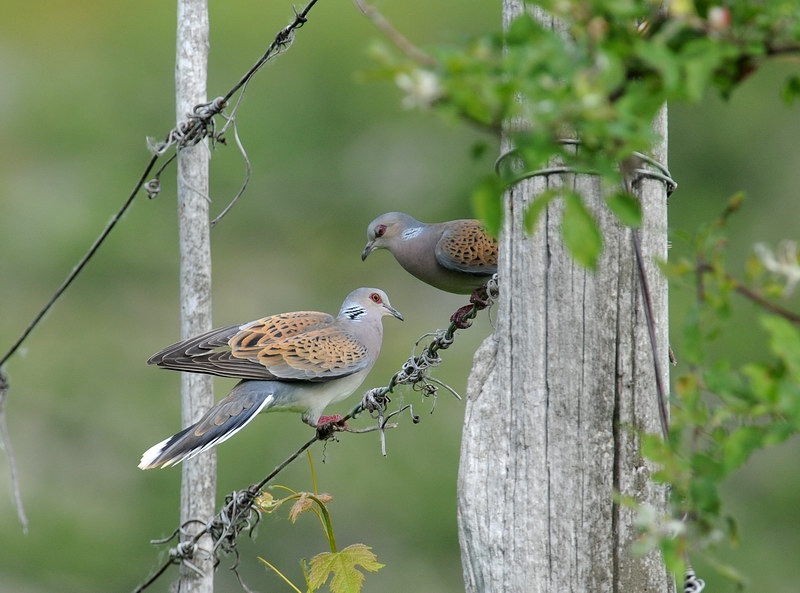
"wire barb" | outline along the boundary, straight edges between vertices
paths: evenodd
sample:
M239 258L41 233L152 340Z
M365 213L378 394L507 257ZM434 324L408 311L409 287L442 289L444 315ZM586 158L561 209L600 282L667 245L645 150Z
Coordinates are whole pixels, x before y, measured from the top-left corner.
M494 274L484 287L482 298L470 298L472 304L467 312L460 316L459 320L453 320L447 329L430 332L419 338L415 344L414 351L424 339L431 338L417 355L413 350L411 356L391 378L385 386L371 389L366 392L361 401L346 417L354 417L366 410L372 417L377 419L381 434L381 453L386 456L384 425L395 412L387 417L383 417L390 400L389 395L399 385L410 385L414 390L419 391L426 397L436 397L439 387L443 387L452 393L456 398L461 399L460 395L451 387L429 375L429 371L443 362L438 351L448 349L454 341L456 330L469 327L471 323L463 324L458 321L474 319L479 311L492 305L499 296L499 282L498 275ZM411 408L412 421L417 424L420 420Z
M207 137L213 142L226 143L223 134L227 124L220 133L216 134L214 117L221 114L234 94L244 87L259 69L271 58L284 52L290 46L295 30L306 24L308 13L318 0L311 0L299 14L295 9L295 19L290 25L280 30L264 55L225 95L195 106L185 119L168 132L163 141L159 142L148 139L148 146L151 156L138 180L119 209L74 268L9 349L0 359L0 369L16 353L56 302L82 271L124 215L140 191L144 189L149 199L154 199L161 192L160 176L166 166L172 162L180 149L197 144ZM12 485L18 514L24 529L27 533L27 520L22 503L16 478L16 466L7 432L4 427L0 425L0 437L9 459ZM251 166L234 127L237 143L246 161L247 173L243 187L231 202L213 222L214 225L231 209L246 188L250 176ZM176 154L172 154L159 169L154 178L149 177L159 158L165 155L172 146L176 146ZM8 389L4 382L0 406L5 400ZM136 590L140 591L149 586L149 582Z
M683 593L701 593L705 587L705 581L702 579L697 577L694 570L691 565L687 565L684 578L683 589Z
M213 142L224 142L224 136L215 132L214 116L221 114L231 99L254 75L267 61L285 51L292 41L294 31L307 22L307 15L319 0L311 0L299 14L295 9L295 18L293 22L279 31L265 53L253 67L224 95L194 107L188 116L167 133L163 141L157 142L148 138L148 149L152 155L139 179L120 208L83 257L17 340L0 360L0 368L16 352L54 304L80 273L125 213L140 190L144 188L149 198L155 198L161 190L159 178L165 167L175 159L174 153L158 171L154 179L148 179L159 158L165 155L173 145L179 150L196 144L209 136ZM227 213L228 207L223 213Z

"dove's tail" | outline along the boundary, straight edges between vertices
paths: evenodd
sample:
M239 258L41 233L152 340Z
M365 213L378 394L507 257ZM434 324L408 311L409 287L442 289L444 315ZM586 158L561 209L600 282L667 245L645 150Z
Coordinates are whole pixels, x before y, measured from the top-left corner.
M264 384L272 382L252 381L242 381L229 394L207 412L197 423L162 441L145 451L138 466L141 469L164 468L181 462L211 448L233 436L261 412L275 405L275 394L264 388Z

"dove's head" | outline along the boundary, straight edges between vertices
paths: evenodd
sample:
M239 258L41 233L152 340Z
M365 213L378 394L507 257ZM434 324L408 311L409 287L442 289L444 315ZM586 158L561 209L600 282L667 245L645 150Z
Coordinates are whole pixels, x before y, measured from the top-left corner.
M391 315L403 321L403 316L395 309L391 305L385 292L376 288L359 288L350 293L346 298L339 313L339 317L346 317L352 320L358 320L366 318L375 318L379 319L386 315Z
M369 225L367 231L368 237L368 241L361 255L362 260L365 260L370 253L377 249L386 248L390 249L395 243L403 238L403 233L413 232L413 229L419 229L423 225L410 216L399 212L390 212L382 215L373 220Z

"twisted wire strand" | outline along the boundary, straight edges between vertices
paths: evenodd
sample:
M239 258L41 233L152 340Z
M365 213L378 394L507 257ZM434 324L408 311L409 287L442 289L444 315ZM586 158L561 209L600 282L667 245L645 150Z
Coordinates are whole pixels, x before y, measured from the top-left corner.
M665 183L668 197L677 189L678 185L667 167L652 157L641 152L635 151L632 156L652 168L634 167L631 171L634 175L630 182L635 183L644 178L656 179ZM567 166L552 166L519 173L514 175L511 181L513 183L539 176L545 176L570 173L597 175L597 171L589 170L580 170ZM499 155L494 164L495 171L499 176L502 172L502 165L509 159L520 154L519 149L513 148ZM577 146L581 143L579 139L565 138L558 140L562 145Z
M409 404L387 416L385 412L391 400L389 396L398 385L408 385L427 396L435 396L440 385L444 387L460 399L459 395L451 388L442 382L429 376L429 371L439 365L442 361L439 351L449 348L454 341L456 330L469 327L479 311L495 302L499 295L499 276L495 273L485 286L486 298L483 303L473 303L471 308L464 316L464 323L460 325L452 321L448 328L427 334L431 339L419 354L413 354L390 379L387 385L368 390L358 405L348 415L354 417L366 410L378 421L381 439L382 454L386 455L384 428L391 417L408 409L414 423L419 422L419 417L413 413L413 407Z
M195 106L189 114L165 135L164 139L158 142L148 138L148 148L151 153L151 157L135 185L122 205L82 258L17 340L0 360L0 368L14 355L57 300L71 284L93 256L125 213L140 190L144 189L150 199L156 197L160 190L160 174L175 158L174 153L158 170L154 178L149 178L159 158L165 155L173 145L178 150L195 145L207 137L215 141L223 140L221 136L227 126L223 126L223 132L216 134L214 117L221 114L234 95L247 84L254 75L271 59L285 52L294 40L295 31L304 25L308 20L307 15L319 0L310 0L300 13L295 10L294 17L291 23L279 31L263 55L227 93L208 102Z
M683 593L701 593L705 587L705 581L702 579L697 577L693 568L691 565L687 565L684 578L683 589Z
M252 68L224 95L206 103L195 106L190 114L169 131L161 142L148 141L151 156L138 180L120 207L86 252L49 299L33 318L17 339L0 359L0 408L5 401L8 391L8 381L2 367L21 347L61 296L70 286L96 253L127 211L140 191L144 190L149 199L153 199L161 192L160 175L173 160L181 149L197 144L209 136L213 142L219 141L224 142L223 134L227 124L218 135L215 130L215 116L221 114L234 94L244 87L261 67L271 59L287 50L294 39L294 33L307 22L307 15L319 0L310 0L301 12L294 11L294 19L289 25L280 30L264 54ZM0 443L5 450L9 461L10 478L18 516L25 532L28 524L21 498L15 462L9 437L4 425L4 416L0 413ZM243 186L223 212L212 221L212 227L235 205L249 182L251 166L240 140L234 123L234 134L236 142L246 161L247 172ZM166 154L173 145L177 149L157 171L154 178L149 178L158 160ZM234 110L241 100L241 94Z

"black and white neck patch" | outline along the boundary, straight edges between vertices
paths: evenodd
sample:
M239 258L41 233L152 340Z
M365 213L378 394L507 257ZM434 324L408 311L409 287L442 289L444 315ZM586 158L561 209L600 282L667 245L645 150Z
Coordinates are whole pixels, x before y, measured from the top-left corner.
M352 320L357 320L366 315L366 309L359 305L355 305L342 310L342 314Z

